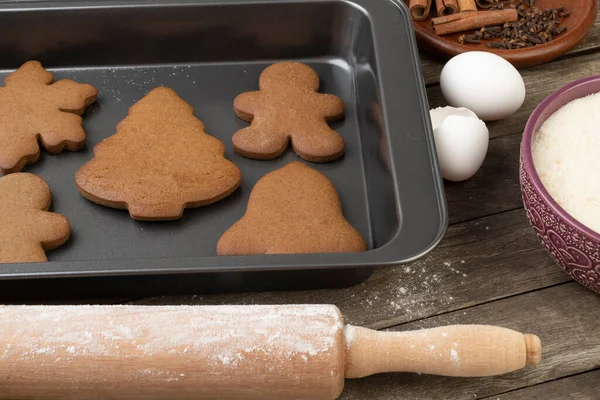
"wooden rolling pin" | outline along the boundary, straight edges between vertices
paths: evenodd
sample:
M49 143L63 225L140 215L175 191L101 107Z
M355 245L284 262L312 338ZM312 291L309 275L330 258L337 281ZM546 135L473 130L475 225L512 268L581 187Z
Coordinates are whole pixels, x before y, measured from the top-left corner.
M189 400L196 399L336 399L342 391L345 378L358 378L377 373L399 371L456 376L483 376L507 373L540 362L542 345L537 337L498 327L475 325L452 326L405 332L379 332L343 324L341 313L335 306L293 306L0 306L0 399L58 399L62 400L125 399Z

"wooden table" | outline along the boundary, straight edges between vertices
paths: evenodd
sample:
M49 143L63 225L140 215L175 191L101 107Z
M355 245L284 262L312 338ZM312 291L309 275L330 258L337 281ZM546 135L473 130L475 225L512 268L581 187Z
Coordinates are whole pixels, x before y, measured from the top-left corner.
M600 399L600 297L569 279L550 258L538 242L526 219L520 195L518 172L519 143L526 120L537 104L548 95L569 81L600 73L600 18L588 36L575 50L553 62L521 71L527 87L526 102L518 112L505 120L489 124L491 139L487 158L481 170L469 181L458 184L446 183L446 191L451 225L442 243L426 257L412 264L380 269L365 283L348 289L277 293L266 293L154 298L132 302L136 304L244 304L333 303L341 309L348 323L384 330L408 330L450 324L493 324L539 335L544 345L544 358L539 366L503 376L490 378L461 379L409 374L389 374L348 382L342 400L401 399ZM443 63L422 54L422 66L431 107L446 105L441 94L438 81Z

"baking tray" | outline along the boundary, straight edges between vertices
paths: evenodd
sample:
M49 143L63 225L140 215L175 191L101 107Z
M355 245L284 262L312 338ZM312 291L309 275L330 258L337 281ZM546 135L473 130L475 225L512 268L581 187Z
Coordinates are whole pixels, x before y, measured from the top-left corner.
M65 246L48 253L49 263L0 264L0 296L3 301L23 301L31 299L110 296L146 296L163 294L292 289L349 286L365 280L376 267L394 266L420 257L436 245L447 227L447 215L415 40L408 11L401 1L382 0L318 1L223 0L125 1L28 1L0 3L0 66L3 75L33 58L55 73L56 79L69 78L98 87L98 102L86 111L83 124L89 138L84 151L51 156L43 153L39 162L24 169L45 178L53 194L52 210L70 218L73 236ZM357 253L217 257L215 250L220 235L244 214L250 192L259 177L298 158L291 149L274 161L248 160L232 152L231 134L248 125L235 116L231 103L238 93L257 89L259 73L271 62L295 59L309 64L321 75L321 92L339 95L347 105L346 119L332 126L342 134L347 145L345 157L334 162L309 165L328 175L339 191L346 217L364 236L371 250ZM242 187L231 196L211 206L185 211L183 219L171 222L140 222L130 219L126 211L107 208L89 202L79 195L74 184L74 172L93 156L92 147L115 132L116 124L126 116L129 107L154 87L168 85L195 108L195 115L205 122L207 132L226 143L226 157L238 165L243 174Z

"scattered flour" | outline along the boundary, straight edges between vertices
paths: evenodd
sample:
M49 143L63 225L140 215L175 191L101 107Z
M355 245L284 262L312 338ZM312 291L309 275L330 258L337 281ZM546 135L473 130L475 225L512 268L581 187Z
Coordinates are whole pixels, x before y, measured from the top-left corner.
M600 175L600 159L598 155L600 151L600 115L597 111L600 107L600 93L574 100L561 108L546 120L537 133L533 143L533 158L535 167L544 186L557 203L576 219L595 231L600 233L600 180L592 178Z
M398 316L402 313L413 319L427 314L434 308L444 307L454 302L455 298L447 290L451 288L444 284L446 280L457 282L455 277L450 278L453 273L462 277L458 282L462 285L468 273L464 272L466 265L465 259L444 261L437 265L428 257L410 266L404 266L398 267L399 275L397 280L390 280L387 291L383 290L384 296L377 295L370 297L367 290L362 290L362 295L364 299L360 301L360 305L366 310L386 316L390 311ZM354 293L349 297L355 297ZM456 267L452 267L453 263Z

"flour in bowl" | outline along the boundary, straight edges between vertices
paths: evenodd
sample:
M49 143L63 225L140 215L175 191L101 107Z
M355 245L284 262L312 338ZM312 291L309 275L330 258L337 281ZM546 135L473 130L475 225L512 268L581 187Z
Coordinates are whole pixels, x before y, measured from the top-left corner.
M533 142L533 159L535 167L544 186L557 203L573 217L596 232L600 232L600 92L572 101L561 108L556 112L542 125Z

